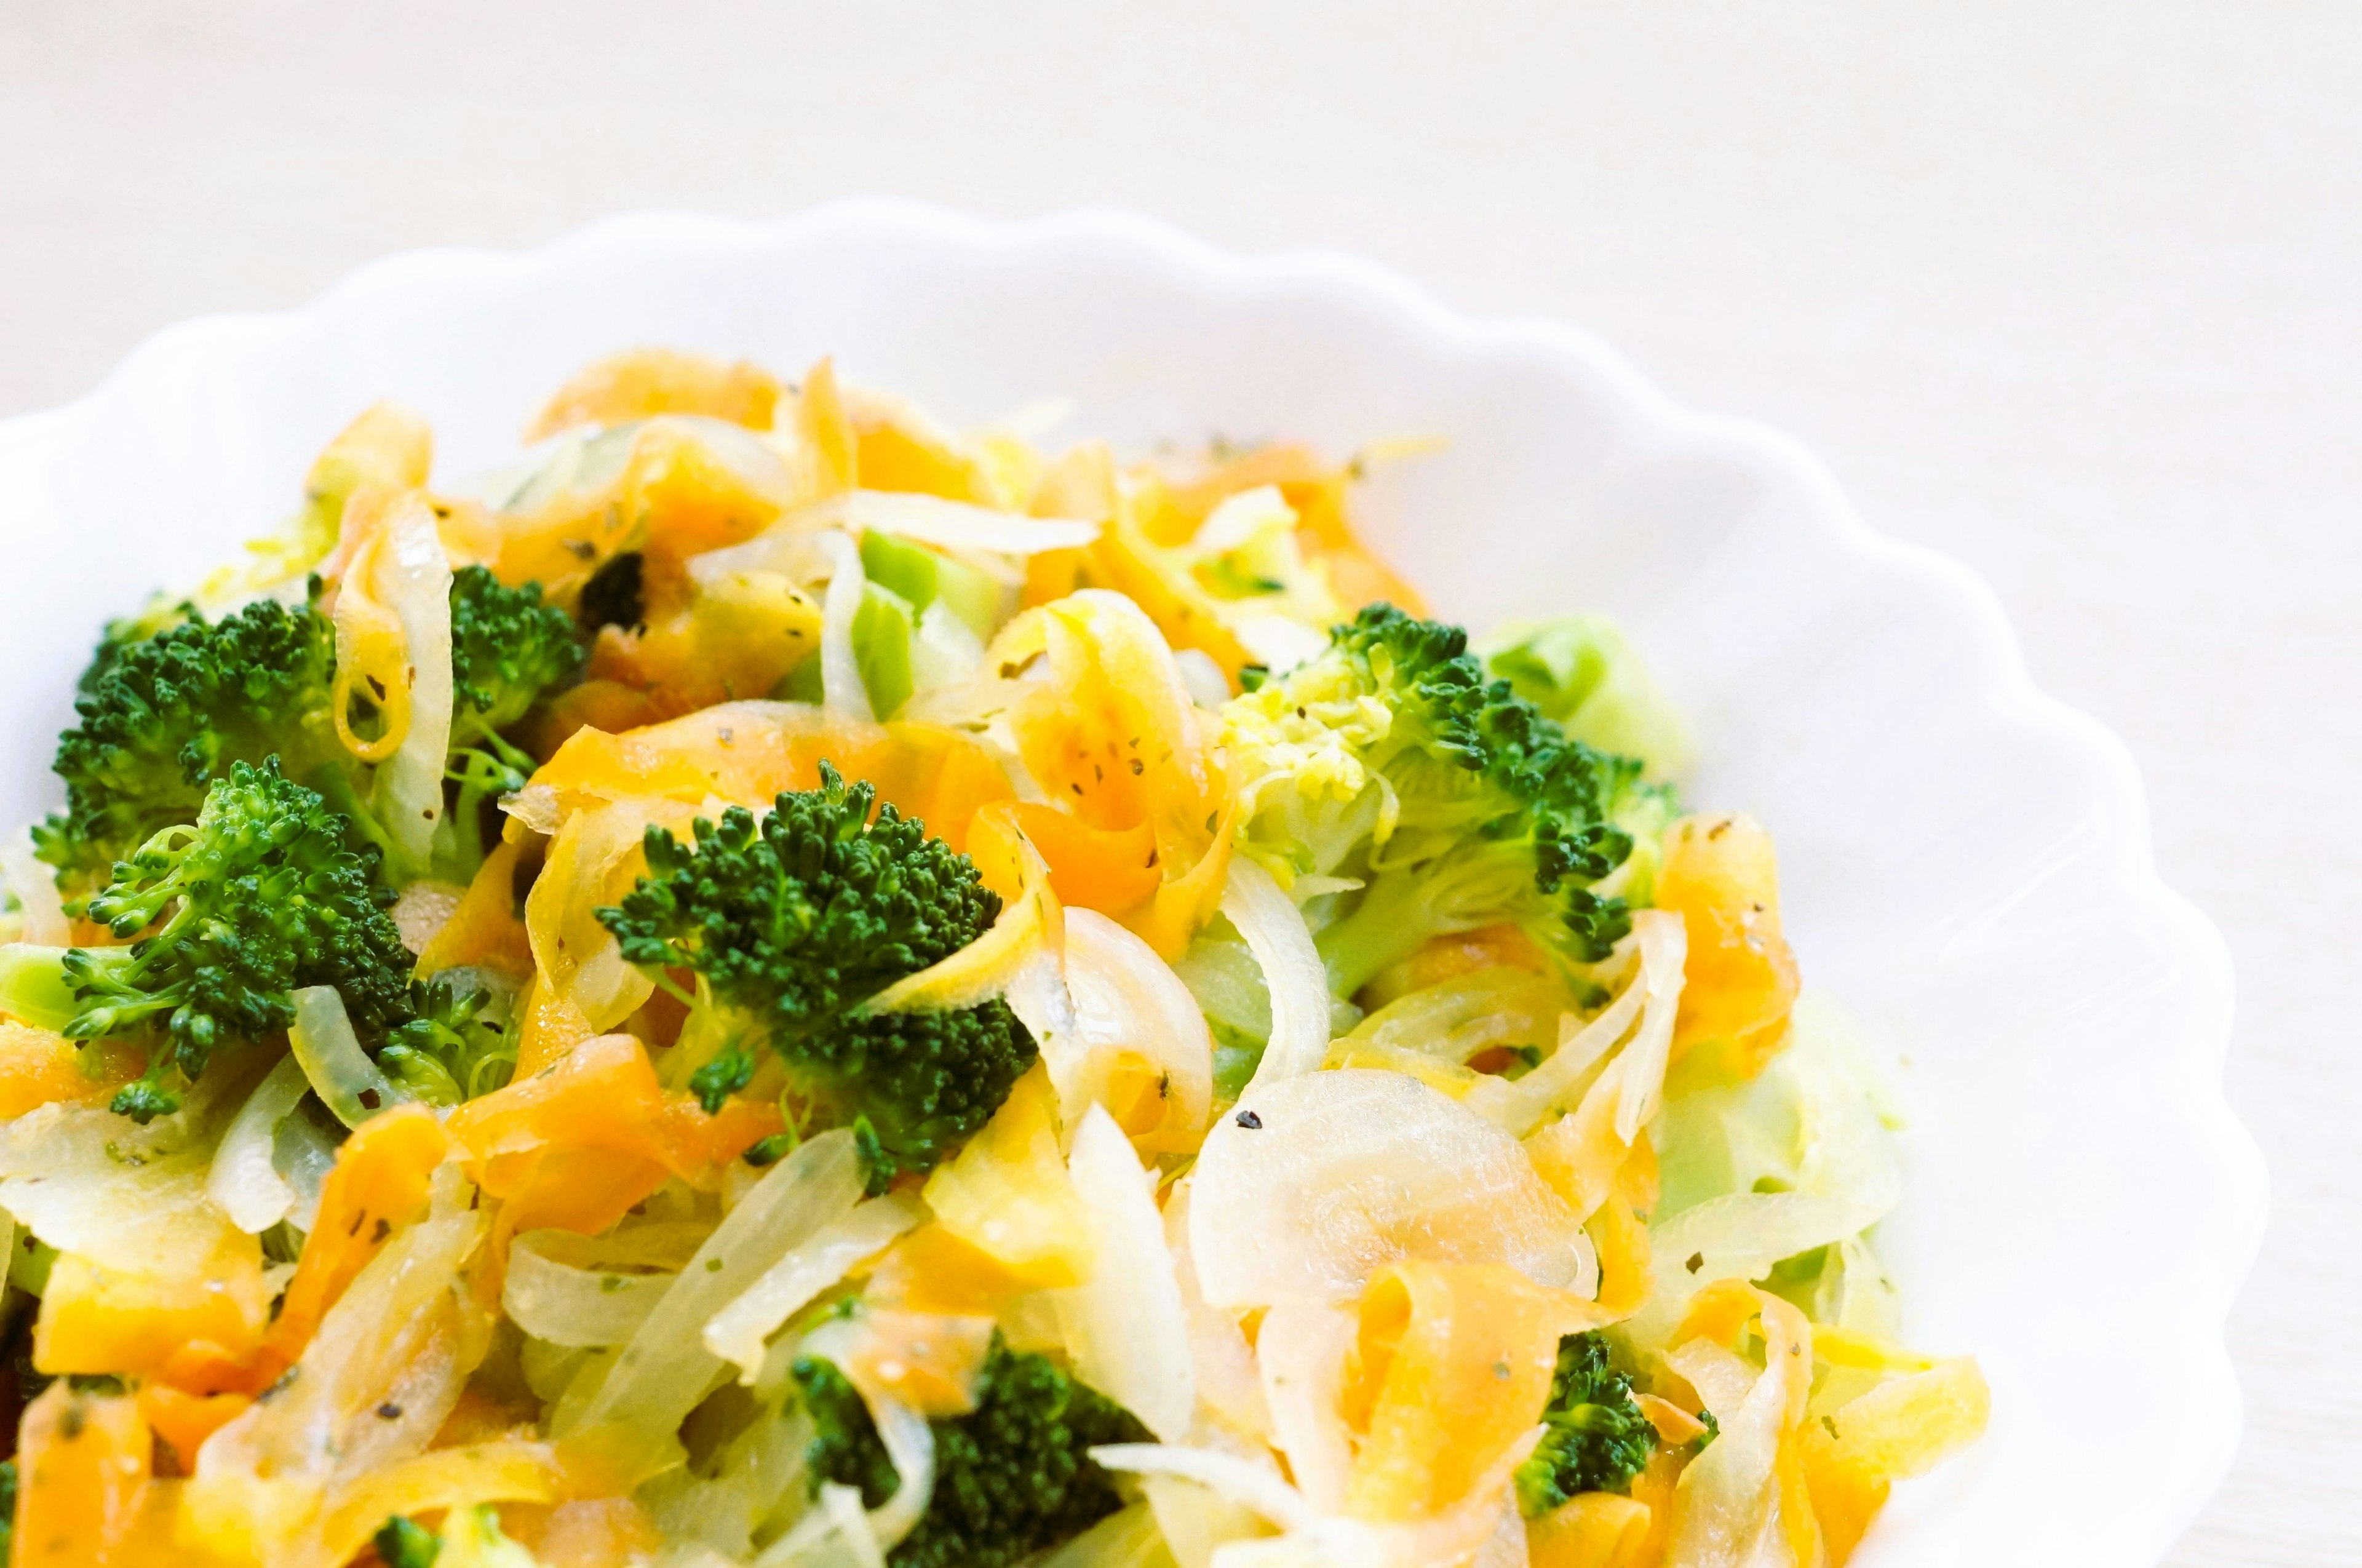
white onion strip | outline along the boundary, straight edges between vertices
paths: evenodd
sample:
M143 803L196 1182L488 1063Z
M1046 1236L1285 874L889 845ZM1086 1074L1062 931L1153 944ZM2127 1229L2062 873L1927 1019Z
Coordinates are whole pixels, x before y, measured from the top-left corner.
M385 543L372 556L376 591L402 625L410 676L410 718L402 742L378 772L371 801L406 868L415 873L427 866L443 809L443 787L454 704L450 597L454 577L440 537L436 514L420 496L406 497L387 520Z
M1167 1444L1117 1444L1088 1449L1088 1457L1107 1470L1145 1475L1170 1475L1203 1485L1220 1496L1247 1507L1286 1529L1308 1529L1321 1518L1312 1505L1269 1465L1217 1451Z
M876 718L860 670L853 641L855 622L866 593L866 579L854 540L838 532L819 536L818 543L831 561L832 572L823 599L821 651L823 701L828 709L866 723Z
M530 1231L515 1239L502 1293L502 1309L525 1334L567 1348L601 1348L627 1342L676 1280L670 1273L634 1274L568 1264L552 1253L574 1248L580 1239L563 1231Z
M1112 1076L1125 1055L1145 1058L1158 1071L1161 1110L1157 1122L1134 1132L1134 1145L1145 1154L1194 1151L1204 1131L1212 1097L1212 1045L1208 1025L1192 995L1168 964L1142 938L1097 911L1076 909L1065 911L1066 984L1075 1006L1076 1027L1054 1057L1043 1043L1062 1110L1070 1125L1077 1123L1087 1104L1107 1102Z
M1341 1408L1348 1364L1358 1331L1358 1319L1342 1309L1314 1300L1286 1300L1275 1305L1265 1316L1255 1342L1262 1381L1277 1447L1286 1456L1301 1492L1321 1514L1342 1511L1352 1459L1352 1442Z
M1131 1409L1153 1431L1170 1441L1187 1433L1197 1403L1188 1319L1150 1182L1125 1134L1103 1107L1094 1104L1084 1113L1068 1165L1075 1189L1091 1214L1097 1244L1091 1275L1082 1285L1057 1293L1057 1316L1082 1379Z
M853 1134L840 1129L806 1142L765 1175L718 1225L622 1352L598 1388L579 1405L560 1411L553 1422L554 1436L566 1437L612 1430L620 1457L661 1464L679 1424L705 1396L723 1364L706 1349L700 1331L717 1311L745 1290L782 1255L855 1207L864 1182Z
M352 1129L381 1110L408 1099L384 1075L360 1046L340 994L332 986L302 988L292 993L295 1013L289 1030L291 1051L314 1091L344 1125Z
M1231 859L1220 910L1237 929L1264 973L1270 996L1273 1028L1249 1089L1319 1068L1329 1045L1330 1011L1326 970L1298 909L1265 871L1242 854Z
M206 1195L242 1231L255 1235L287 1218L298 1200L294 1188L276 1169L273 1161L277 1128L311 1089L303 1063L292 1054L279 1061L251 1092L225 1133L207 1174Z
M923 1206L911 1194L894 1194L861 1204L790 1251L744 1292L707 1320L702 1331L703 1343L712 1354L739 1367L743 1385L753 1386L765 1362L767 1338L823 1291L839 1282L856 1264L877 1253L924 1219Z
M1634 915L1634 928L1641 954L1641 982L1647 996L1640 1029L1616 1068L1622 1075L1615 1124L1617 1138L1628 1146L1659 1109L1683 980L1687 947L1686 928L1680 915L1660 910L1644 910Z
M857 490L821 500L799 510L792 522L802 528L833 525L850 530L873 530L949 549L978 549L1019 556L1090 545L1100 535L1101 525L1094 521L1028 517L922 493Z

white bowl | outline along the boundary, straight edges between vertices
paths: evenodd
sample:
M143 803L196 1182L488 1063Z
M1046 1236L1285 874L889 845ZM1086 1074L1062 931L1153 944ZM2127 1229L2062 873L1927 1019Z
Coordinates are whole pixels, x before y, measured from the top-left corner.
M1914 1177L1905 1212L1888 1226L1917 1343L1979 1354L1995 1392L1992 1432L1970 1455L1901 1490L1858 1561L1872 1564L2150 1564L2187 1526L2231 1461L2239 1415L2222 1320L2259 1239L2266 1198L2260 1157L2220 1094L2233 977L2218 934L2153 874L2140 782L2117 740L2031 687L1992 595L1959 565L1868 534L1813 458L1775 434L1679 412L1600 345L1560 326L1467 321L1371 265L1330 255L1235 259L1139 217L1092 212L1004 226L898 203L855 202L771 223L652 214L617 218L528 254L415 251L369 266L300 312L193 321L150 338L87 400L0 425L0 515L9 562L0 732L23 748L0 778L0 818L20 822L55 798L43 766L98 624L163 584L186 584L290 508L311 455L364 404L392 394L432 418L446 478L502 460L524 416L580 361L624 345L657 342L746 356L789 373L830 352L853 380L904 391L960 423L1049 395L1075 399L1079 431L1134 447L1224 435L1304 436L1339 453L1377 435L1443 434L1444 454L1386 468L1366 486L1362 519L1374 542L1457 620L1600 607L1622 619L1694 722L1705 747L1691 798L1760 814L1782 845L1791 931L1810 982L1833 989L1893 1045L1905 1064Z

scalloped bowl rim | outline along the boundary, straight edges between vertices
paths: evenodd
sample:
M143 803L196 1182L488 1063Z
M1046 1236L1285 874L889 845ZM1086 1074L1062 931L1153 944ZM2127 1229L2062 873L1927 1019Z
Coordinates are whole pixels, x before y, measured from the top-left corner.
M150 381L270 337L292 338L356 304L466 280L521 276L605 253L740 249L781 252L848 236L940 251L1024 259L1082 249L1115 256L1195 296L1331 296L1382 315L1435 359L1537 365L1577 380L1665 439L1751 469L1800 496L1819 546L1937 602L1970 635L1981 693L2014 726L2079 756L2100 794L2087 809L2112 825L2106 847L2115 893L2165 933L2194 1021L2178 1051L2157 1057L2158 1083L2202 1130L2195 1154L2221 1188L2224 1219L2208 1240L2202 1300L2184 1302L2179 1336L2190 1363L2170 1375L2191 1381L2176 1474L2162 1475L2151 1504L2109 1498L2121 1512L2109 1562L2152 1562L2191 1521L2227 1470L2236 1445L2241 1405L2223 1340L2224 1318L2261 1241L2268 1195L2262 1155L2222 1094L2235 978L2227 945L2204 915L2162 883L2153 866L2145 790L2129 751L2111 731L2035 686L1997 597L1969 568L1932 550L1878 536L1857 515L1820 461L1792 438L1758 424L1683 411L1597 338L1553 320L1470 318L1395 273L1357 257L1314 249L1235 256L1161 222L1124 211L1086 207L1024 220L984 219L905 200L871 197L834 202L782 218L749 219L663 211L628 213L590 224L538 248L513 252L443 247L398 253L359 267L312 303L290 311L199 316L145 338L89 395L61 407L0 422L0 518L66 514L56 478L100 415ZM1933 1500L1917 1523L1934 1526L1958 1497ZM1862 1561L1919 1561L1892 1554L1874 1535ZM1978 1502L2007 1508L2006 1496ZM1915 1528L1908 1547L1929 1537Z

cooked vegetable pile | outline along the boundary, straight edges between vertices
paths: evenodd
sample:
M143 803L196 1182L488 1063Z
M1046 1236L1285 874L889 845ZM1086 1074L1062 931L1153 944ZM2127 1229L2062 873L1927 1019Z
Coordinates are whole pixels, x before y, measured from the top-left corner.
M16 1564L436 1568L1434 1568L1838 1565L1903 1480L1976 1438L1987 1401L1974 1362L1905 1350L1875 1230L1899 1198L1894 1105L1874 1052L1834 1001L1800 988L1766 829L1682 801L1688 734L1616 628L1584 615L1469 635L1437 620L1350 526L1353 486L1401 445L1333 462L1285 444L1124 465L1095 442L1051 451L1008 428L958 433L894 396L649 349L590 366L542 411L512 472L438 484L425 425L392 403L366 412L316 461L293 515L235 565L105 629L54 756L63 804L0 847L0 1241L18 1412L0 1496Z

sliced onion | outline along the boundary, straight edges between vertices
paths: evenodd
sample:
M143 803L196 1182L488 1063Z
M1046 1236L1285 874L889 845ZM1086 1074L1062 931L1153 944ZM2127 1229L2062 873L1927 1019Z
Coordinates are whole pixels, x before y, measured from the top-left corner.
M1470 1568L1530 1568L1531 1560L1526 1522L1512 1495L1499 1510L1499 1521L1493 1535L1470 1561Z
M811 503L795 513L791 523L800 527L835 525L850 531L873 530L949 549L977 549L1014 555L1029 555L1090 545L1101 532L1100 523L1073 519L1035 518L917 492L855 490Z
M1801 1414L1805 1405L1802 1386L1812 1375L1808 1336L1800 1315L1790 1309L1783 1312L1766 1311L1767 1364L1740 1400L1716 1410L1720 1430L1714 1441L1684 1468L1677 1486L1665 1562L1684 1568L1743 1568L1758 1560L1758 1550L1776 1526L1779 1488L1774 1475L1783 1435L1792 1410ZM1783 1331L1783 1321L1792 1318L1796 1337Z
M627 1342L678 1277L670 1273L628 1273L589 1265L581 1238L565 1231L535 1231L518 1236L512 1246L502 1294L502 1309L528 1335L555 1345L570 1348L597 1348Z
M194 1489L256 1480L324 1482L336 1475L355 1475L423 1450L455 1406L465 1380L481 1356L491 1326L469 1291L453 1289L453 1281L484 1236L488 1219L476 1210L438 1214L405 1229L366 1265L323 1319L316 1333L274 1399L258 1402L207 1440L196 1455ZM292 1551L265 1554L270 1561L295 1560Z
M1647 996L1639 1032L1617 1065L1621 1079L1616 1121L1617 1136L1628 1145L1658 1111L1684 974L1687 943L1685 924L1679 915L1664 911L1644 910L1633 915L1633 929L1640 950L1642 985Z
M1797 1193L1731 1193L1688 1208L1651 1231L1650 1249L1658 1256L1696 1261L1696 1267L1659 1269L1652 1297L1626 1330L1637 1343L1661 1345L1679 1320L1689 1299L1706 1285L1727 1278L1760 1280L1782 1260L1856 1235L1882 1217L1892 1203Z
M1345 1309L1313 1300L1286 1300L1267 1312L1257 1335L1256 1354L1277 1449L1285 1455L1299 1489L1318 1511L1330 1515L1342 1510L1354 1453L1341 1407L1348 1365L1358 1333L1358 1319Z
M1104 1469L1140 1475L1168 1475L1197 1483L1230 1500L1241 1504L1284 1529L1309 1529L1319 1521L1318 1510L1269 1463L1209 1449L1166 1444L1115 1444L1091 1448L1087 1455Z
M43 1242L62 1252L77 1253L112 1271L161 1277L193 1277L202 1275L212 1261L235 1248L251 1248L204 1193L209 1152L180 1118L160 1118L145 1129L134 1129L101 1106L58 1103L39 1108L0 1127L0 1206Z
M740 1367L742 1383L753 1386L765 1362L767 1338L824 1290L836 1284L856 1264L878 1252L925 1219L923 1205L905 1192L865 1202L790 1250L741 1294L709 1319L702 1329L703 1343L713 1355Z
M1217 1307L1249 1308L1297 1297L1341 1303L1358 1297L1373 1270L1401 1258L1508 1264L1547 1286L1581 1289L1595 1266L1574 1214L1540 1179L1522 1145L1503 1129L1415 1078L1386 1071L1340 1068L1256 1085L1209 1134L1195 1170L1190 1221L1192 1253L1206 1297Z
M71 925L65 914L52 869L36 856L29 827L0 841L0 874L18 904L23 922L18 934L23 942L36 945L64 946L72 941Z
M1210 1568L1426 1568L1469 1562L1500 1533L1503 1510L1511 1506L1511 1483L1516 1469L1530 1452L1542 1430L1538 1426L1510 1450L1461 1501L1441 1512L1412 1522L1384 1526L1335 1516L1321 1517L1275 1539L1232 1542L1215 1549Z
M1096 1102L1124 1112L1133 1108L1116 1104L1118 1078L1127 1063L1142 1064L1155 1077L1153 1121L1125 1128L1142 1154L1194 1150L1205 1128L1212 1096L1212 1042L1204 1016L1178 976L1142 938L1094 910L1065 911L1065 980L1076 1013L1075 1050L1062 1051L1050 1068L1068 1124L1078 1124L1084 1106Z
M1176 1183L1164 1202L1164 1220L1167 1247L1175 1260L1175 1273L1189 1323L1197 1389L1201 1407L1228 1426L1252 1438L1267 1439L1274 1425L1257 1367L1254 1349L1248 1343L1237 1318L1205 1302L1189 1246L1187 1219L1193 1178L1186 1176Z
M818 1490L816 1503L790 1531L755 1558L754 1568L886 1568L885 1552L871 1524L871 1516L864 1510L859 1488L825 1481Z
M286 1218L295 1206L298 1194L274 1165L277 1129L311 1089L302 1062L292 1055L280 1060L255 1088L223 1136L205 1181L208 1198L245 1233L259 1233Z
M292 1055L321 1101L348 1127L356 1127L380 1111L406 1099L360 1047L340 994L332 987L308 987L292 992L295 1013L288 1033Z
M1453 977L1403 996L1367 1016L1353 1029L1352 1038L1385 1047L1412 1051L1462 1065L1488 1049L1507 1045L1557 1045L1565 994L1550 979L1526 969L1495 966Z
M1152 1181L1120 1129L1103 1108L1092 1104L1076 1131L1068 1166L1075 1188L1092 1216L1096 1247L1091 1275L1082 1284L1057 1294L1058 1318L1076 1370L1084 1380L1131 1409L1151 1430L1170 1441L1187 1433L1197 1401L1188 1321L1152 1189Z
M1326 970L1298 908L1261 867L1243 855L1231 860L1220 909L1239 932L1264 973L1270 995L1272 1031L1249 1090L1319 1068L1330 1040L1330 1011Z
M453 576L432 508L414 494L403 500L384 523L385 536L370 560L375 593L403 626L409 673L409 723L400 745L379 769L370 797L377 815L392 840L406 877L415 877L426 867L444 808L443 789L453 710L450 602Z
M1570 1032L1562 1020L1562 1039L1556 1051L1524 1077L1516 1080L1487 1077L1473 1087L1466 1099L1470 1107L1520 1137L1529 1134L1553 1111L1567 1105L1585 1085L1593 1069L1615 1046L1640 1015L1649 992L1637 978L1597 1016Z
M960 616L939 600L921 612L911 644L914 693L951 687L966 687L975 679L984 657L984 644Z
M853 1133L839 1129L808 1141L772 1168L721 1222L618 1355L594 1393L553 1416L553 1430L559 1438L600 1433L611 1440L617 1463L660 1468L672 1452L680 1420L705 1397L724 1364L704 1344L701 1330L718 1311L746 1290L787 1253L854 1209L864 1182Z
M279 1123L273 1141L273 1165L289 1185L294 1199L284 1220L296 1229L308 1233L315 1227L326 1180L333 1168L339 1148L340 1129L333 1136L334 1118L313 1098L303 1101Z
M816 542L831 561L831 574L823 601L821 651L823 701L828 710L865 723L874 722L876 716L862 678L854 642L855 622L865 594L867 580L854 540L840 532L820 535Z

